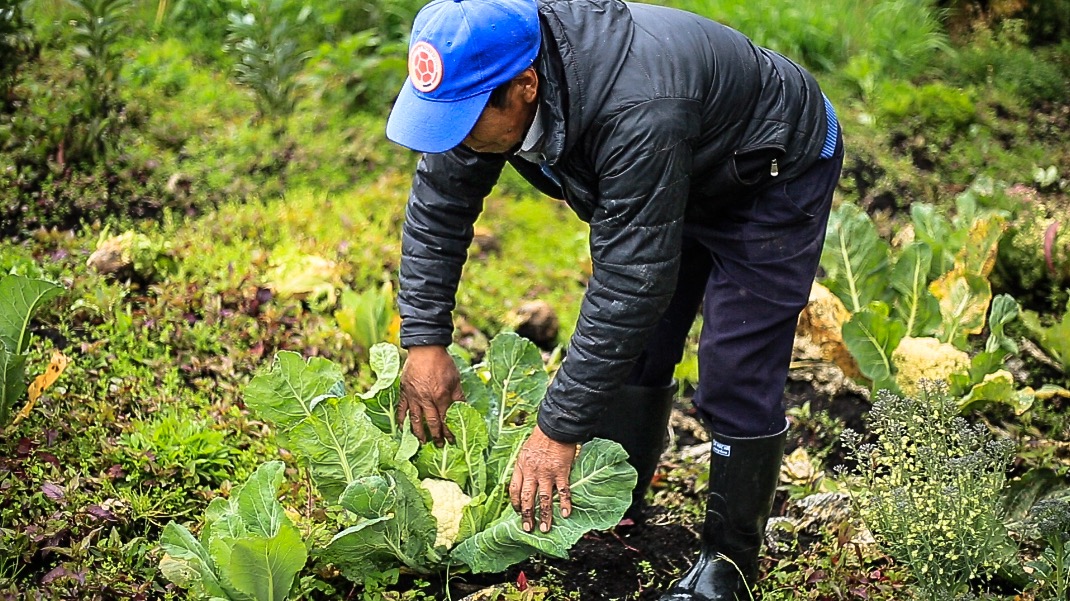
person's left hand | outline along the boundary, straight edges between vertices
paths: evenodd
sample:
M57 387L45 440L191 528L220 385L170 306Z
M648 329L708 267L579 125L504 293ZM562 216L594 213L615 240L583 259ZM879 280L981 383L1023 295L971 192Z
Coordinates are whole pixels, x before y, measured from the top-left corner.
M562 517L566 518L571 514L572 506L569 480L572 463L576 455L576 445L557 442L551 439L536 425L532 434L522 447L518 456L509 489L510 499L513 507L522 517L522 527L527 532L531 532L534 525L535 504L538 500L540 530L545 533L551 529L553 517L552 506L555 488L559 496Z

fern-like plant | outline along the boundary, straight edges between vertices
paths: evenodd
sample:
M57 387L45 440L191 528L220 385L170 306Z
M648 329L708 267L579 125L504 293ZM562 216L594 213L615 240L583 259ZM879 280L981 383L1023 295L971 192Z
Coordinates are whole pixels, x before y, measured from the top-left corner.
M308 11L303 11L293 19L287 12L285 0L265 0L246 13L231 12L228 16L229 24L227 28L227 51L236 56L238 61L234 68L235 77L239 83L248 87L255 92L258 110L261 116L271 118L285 117L292 113L297 98L298 86L297 76L311 54L299 47L300 29L308 15Z
M118 42L128 24L126 14L131 4L131 0L67 0L80 14L74 21L73 37L75 61L82 71L81 94L64 141L67 160L86 159L97 163L116 147L121 126L122 105L119 96L119 78L122 67L122 58Z

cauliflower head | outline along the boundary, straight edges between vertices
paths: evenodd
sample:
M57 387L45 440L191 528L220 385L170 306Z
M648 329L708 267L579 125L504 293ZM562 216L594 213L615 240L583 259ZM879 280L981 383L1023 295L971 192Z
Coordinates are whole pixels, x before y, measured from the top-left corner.
M923 379L948 381L950 374L968 372L970 361L968 354L951 345L930 337L904 337L892 354L892 362L896 370L895 381L903 393L908 396L915 396L920 392L919 381Z
M463 492L459 485L452 481L429 478L421 480L421 486L430 493L433 501L431 512L437 523L437 528L435 546L452 547L457 537L462 516L462 509L471 501L470 497Z

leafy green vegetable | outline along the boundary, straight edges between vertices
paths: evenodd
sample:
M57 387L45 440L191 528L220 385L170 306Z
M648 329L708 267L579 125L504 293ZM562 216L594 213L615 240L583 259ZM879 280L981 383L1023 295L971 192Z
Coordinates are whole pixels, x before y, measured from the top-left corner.
M1005 326L1019 315L1019 305L1010 295L1002 294L994 298L990 308L988 321L990 333L983 350L972 357L968 374L957 374L951 377L952 392L961 394L982 383L987 376L1003 369L1006 358L1010 355L1018 353L1018 344L1005 333ZM985 399L989 400L1000 400L1011 399L1016 409L1022 406L1017 397L1004 396L999 399ZM981 393L974 395L974 399L982 399ZM987 389L992 390L991 385Z
M0 344L0 425L6 424L9 419L11 409L26 391L27 387L25 381L25 356L11 353Z
M824 285L840 298L852 313L860 312L872 301L881 299L885 290L889 263L890 247L878 234L876 228L866 213L855 205L844 203L831 213L827 229L827 235L820 262L827 273Z
M954 263L954 254L951 249L955 248L954 243L955 235L951 222L934 205L922 203L913 203L911 207L911 216L916 238L929 246L932 250L932 261L930 266L929 277L937 277L950 270Z
M968 393L959 402L959 409L964 409L975 403L982 401L1000 402L1011 406L1018 415L1022 414L1032 406L1035 398L1035 393L1032 388L1018 389L1011 374L1004 370L1000 370L984 377L981 382L973 386Z
M314 407L324 399L342 396L344 392L341 369L327 359L312 357L306 364L297 353L278 353L270 373L256 377L247 385L244 398L247 405L275 425L278 434L286 434L304 418L311 415Z
M296 353L280 352L269 371L253 379L246 389L246 405L274 424L281 439L310 473L318 491L338 520L338 532L325 546L312 549L319 562L332 564L355 583L401 568L427 574L453 566L478 571L501 570L538 552L561 558L586 531L616 525L628 506L636 475L619 443L597 439L583 446L571 473L573 513L567 520L558 516L550 533L524 533L508 499L508 488L518 451L536 424L535 415L549 380L539 350L531 343L514 334L501 334L492 341L483 363L474 366L460 365L467 403L454 403L444 416L455 442L420 447L407 422L399 425L396 415L399 396L400 354L396 346L381 343L370 348L370 363L377 379L364 394L346 394L340 369L324 359L303 360ZM282 473L265 465L233 500L213 502L206 516L206 539L198 543L173 523L165 533L166 576L182 586L197 586L207 594L235 599L276 594L293 573L266 570L271 565L296 563L285 545L292 527L273 497ZM447 535L436 545L440 525L432 512L434 480L448 480L464 491L450 513Z
M992 298L991 285L984 276L966 271L958 266L933 283L929 288L939 301L942 321L938 336L941 340L963 348L968 335L981 333L985 324L985 313Z
M436 522L431 513L428 501L418 484L401 472L388 470L380 474L365 476L352 484L339 501L342 506L364 520L372 522L369 526L341 533L335 537L324 551L322 557L339 568L347 578L359 583L368 571L382 571L400 563L414 570L425 571L441 558L433 548L436 537Z
M1029 409L1035 393L1030 389L1017 390L1012 379L999 375L1009 355L1018 353L1018 345L1005 333L1005 326L1019 315L1018 303L1007 294L993 298L989 279L1007 220L1002 212L979 208L972 193L965 193L956 200L956 216L951 221L933 206L918 203L911 206L914 239L896 252L879 238L875 227L863 210L843 204L831 216L821 263L828 277L821 282L837 295L853 315L842 325L842 338L863 376L869 380L874 390L886 388L910 393L908 383L923 378L948 378L951 393L961 398L963 407L982 400L1009 403L1019 412ZM901 353L898 362L892 360L903 338L913 341L938 339L963 358L961 369L947 370L950 353ZM983 350L974 353L970 336L982 333L987 323L990 332Z
M605 440L597 440L583 446L574 466L570 483L574 501L573 513L565 520L560 515L558 506L554 508L554 526L549 533L523 531L520 516L514 512L506 513L484 530L467 539L456 548L452 555L469 566L475 572L492 572L501 571L537 552L556 557L566 557L568 550L582 535L591 530L610 528L618 522L621 484L626 482L629 489L635 485L636 473L626 462L627 454L618 444Z
M263 464L242 486L235 490L229 500L218 498L211 503L206 513L206 521L199 541L183 526L173 522L165 527L160 543L165 553L160 563L161 572L176 585L191 589L195 594L232 601L282 601L287 599L295 577L305 564L308 554L300 533L287 516L276 495L282 483L284 466L280 460Z
M1043 325L1039 315L1032 311L1023 311L1022 316L1022 322L1044 350L1050 354L1062 367L1064 373L1070 376L1070 301L1068 301L1066 309L1060 321L1055 322L1048 326Z
M27 278L19 275L8 275L0 278L0 425L6 424L9 420L11 409L20 397L26 392L25 369L25 352L29 342L29 324L33 315L41 305L57 296L63 290L60 286L44 280Z
M39 307L59 294L62 288L48 281L28 278L17 275L8 275L0 279L0 342L10 353L18 355L24 353L28 344L29 336L28 328L30 320Z
M848 349L855 358L862 373L876 384L887 385L893 373L891 357L893 351L906 333L906 327L903 323L889 319L889 308L887 304L876 300L865 309L852 315L851 319L843 325L843 338Z
M899 294L894 303L895 315L906 324L905 336L927 336L934 332L940 323L940 307L938 301L929 291L927 286L928 276L932 262L932 248L924 242L916 241L906 247L896 261L892 271L890 285Z
M378 289L372 288L360 293L349 289L343 291L339 309L333 313L340 329L349 336L360 349L370 349L377 343L397 338L395 330L391 336L394 324L399 322L399 317L394 309L394 294L390 282L386 282Z

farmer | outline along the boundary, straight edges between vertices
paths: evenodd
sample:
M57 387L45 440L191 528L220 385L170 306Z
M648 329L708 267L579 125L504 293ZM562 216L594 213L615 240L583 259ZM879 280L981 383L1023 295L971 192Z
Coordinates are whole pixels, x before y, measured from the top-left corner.
M702 17L673 9L609 0L432 0L415 18L409 49L409 73L385 129L389 139L423 154L414 177L403 230L400 276L401 343L409 352L402 376L400 415L408 414L420 440L451 438L443 422L448 405L462 399L457 371L445 348L452 340L454 297L481 206L507 162L543 193L565 201L589 227L593 270L565 359L541 404L536 429L520 451L509 493L526 529L550 529L555 491L563 519L571 513L569 475L577 444L599 435L622 443L640 476L627 517L641 518L642 500L663 449L675 386L673 372L700 306L704 319L699 348L700 376L694 402L713 436L707 512L699 560L662 600L725 600L745 597L758 572L758 555L777 482L787 428L782 398L798 313L805 306L818 263L843 151L835 113L812 76L787 58L755 46L740 33Z

